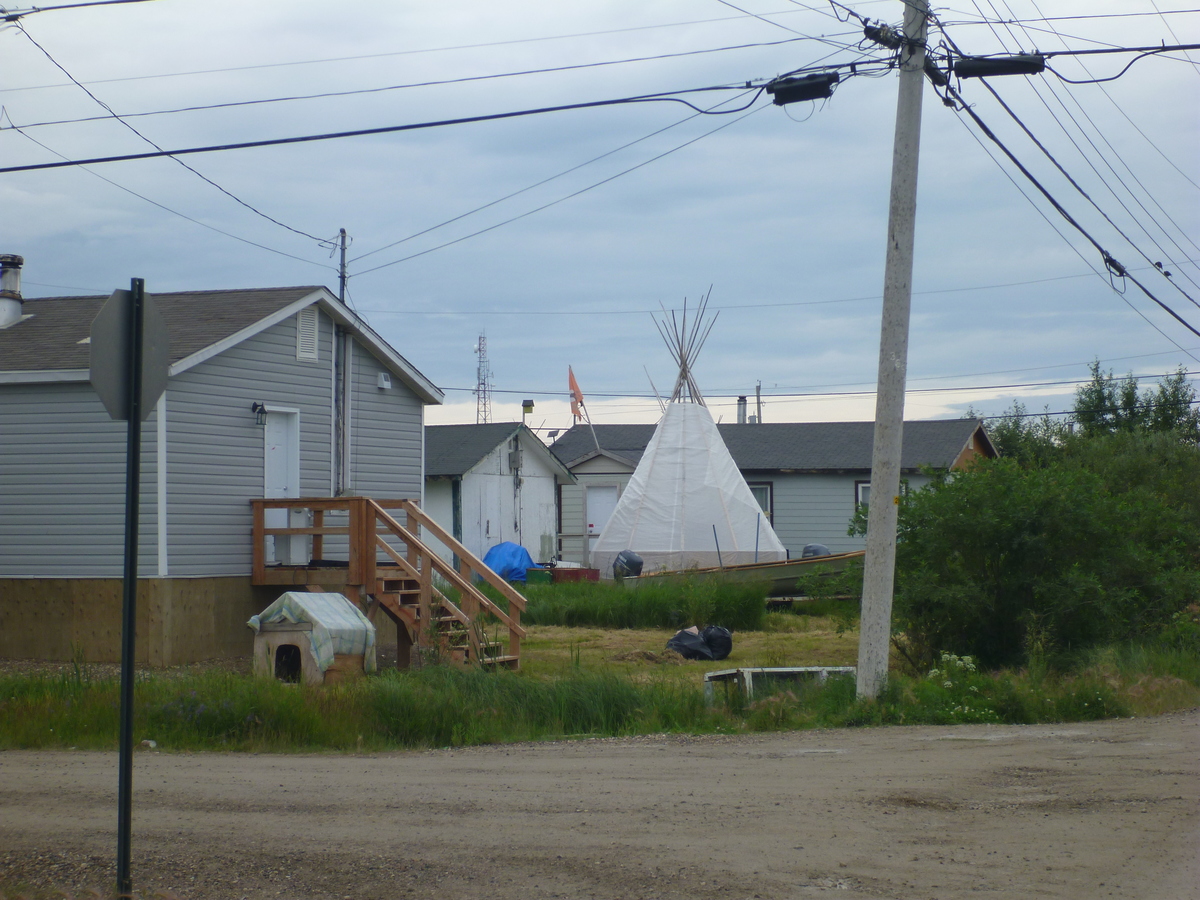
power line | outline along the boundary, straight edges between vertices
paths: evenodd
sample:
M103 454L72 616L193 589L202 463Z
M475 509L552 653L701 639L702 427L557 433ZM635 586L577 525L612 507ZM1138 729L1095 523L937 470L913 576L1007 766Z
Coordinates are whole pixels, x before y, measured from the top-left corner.
M1137 247L1133 241L1076 181L991 86L986 79L979 79L1006 112L1037 147L1050 161L1076 190L1080 195L1084 197L1134 250L1153 266L1155 261ZM1161 274L1194 305L1200 308L1200 303L1171 278L1169 273L1160 267L1154 266ZM1148 238L1158 246L1151 235L1146 232ZM1132 212L1126 207L1126 212L1133 216Z
M49 61L111 116L143 141L156 149L158 156L167 156L208 184L256 215L293 233L321 243L328 243L324 239L295 228L263 212L234 194L184 161L175 158L175 154L164 151L162 147L125 120L106 103L80 82L37 41L30 35L21 22L17 21L16 26L25 36Z
M449 225L541 186L658 135L698 117L701 113L694 113L684 118L576 165L468 211L416 232L378 248L359 255L349 262L356 262Z
M134 118L234 108L259 105L363 95L426 87L441 86L610 66L691 56L736 50L780 46L805 40L802 36L769 42L762 42L621 59L454 78L397 84L370 88L275 97L164 109L122 114L123 118ZM111 116L92 116L24 124L24 128L54 126L107 120Z
M687 26L735 21L752 16L743 15L718 17L706 19L576 33L429 48L347 56L187 71L183 72L164 73L95 80L86 84L104 84L163 78L172 78L298 66L357 61L402 56L476 49L581 38ZM0 93L30 90L43 90L70 86L69 82L18 87L0 88ZM791 15L796 10L783 10L770 15ZM828 42L841 35L825 35L819 38ZM124 0L124 2L146 2L146 0Z
M678 151L732 125L753 114L759 110L752 110L743 115L714 129L592 184L530 210L468 234L407 256L354 273L355 277L363 275L410 260L461 242L519 220L583 194Z
M25 16L35 13L66 9L148 2L150 0L86 0L88 1L54 6L34 7L24 11L7 11L0 8L0 21L15 23Z
M177 149L173 150L90 158L63 162L0 167L0 173L31 171L114 162L131 161L164 157L257 148L404 132L431 128L509 119L554 112L652 102L676 102L706 114L725 114L710 113L675 95L679 94L726 90L742 90L744 86L715 86L607 100L592 101L473 116L363 129Z
M1083 378L1035 382L1016 382L999 384L973 385L927 388L908 388L905 394L920 395L1007 390L1049 387L1070 387L1091 383L1091 376ZM872 396L876 392L873 388L853 391L778 391L764 390L763 396L772 399L812 399ZM500 389L492 387L492 393L516 395L551 397L564 397L568 392L564 390L551 391L531 388L515 389ZM621 399L655 399L654 393L639 391L609 392L589 390L588 396ZM734 393L706 392L706 399L721 400L732 400L745 395L745 391ZM477 387L442 387L443 392L474 393ZM1135 376L1140 380L1173 377L1177 372ZM1190 373L1184 372L1189 378L1196 379Z
M172 208L117 182L86 166L79 166L80 169L118 189L169 213L201 227L257 248L304 263L330 269L334 267L277 249L240 236L207 223ZM20 127L14 125L11 127L28 140L61 159L66 161L67 157L23 131ZM8 116L7 111L0 108L0 120Z
M1131 281L1150 299L1193 334L1200 338L1200 332L1148 289L1109 253L1049 192L1036 178L1015 156L973 110L952 86L948 85L944 89L957 103L955 110L967 113L980 129L1010 160L1033 185L1068 222L1100 253L1106 267L1111 274Z

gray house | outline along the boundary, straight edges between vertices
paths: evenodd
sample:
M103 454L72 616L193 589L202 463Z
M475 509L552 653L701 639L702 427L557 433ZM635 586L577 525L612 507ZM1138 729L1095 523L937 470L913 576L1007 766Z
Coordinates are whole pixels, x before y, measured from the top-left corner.
M846 535L848 525L858 505L869 501L873 422L722 424L717 426L727 448L790 555L798 557L805 544L820 543L839 553L864 548L865 539ZM589 426L574 426L551 445L551 449L578 479L578 484L561 487L559 547L563 559L587 563L592 544L605 525L657 426L639 425L595 425L595 439ZM964 468L973 458L997 456L980 419L905 422L902 473L913 489L929 482L922 468L950 470Z
M169 330L169 378L165 393L143 426L138 652L144 662L161 665L248 652L250 634L244 623L280 592L251 585L251 498L320 497L357 494L400 499L423 496L423 406L442 402L439 390L322 286L153 294ZM9 271L0 316L0 656L65 659L78 650L94 661L119 658L121 577L123 549L124 423L111 420L89 382L89 328L106 297L60 297L20 301ZM267 550L280 562L291 562L308 549L283 537ZM271 510L269 526L289 527L288 510Z
M576 483L576 479L536 435L522 423L499 423L428 426L425 431L426 457L425 510L437 521L451 525L451 534L480 559L493 546L506 540L524 546L538 562L555 557L558 526L557 487Z

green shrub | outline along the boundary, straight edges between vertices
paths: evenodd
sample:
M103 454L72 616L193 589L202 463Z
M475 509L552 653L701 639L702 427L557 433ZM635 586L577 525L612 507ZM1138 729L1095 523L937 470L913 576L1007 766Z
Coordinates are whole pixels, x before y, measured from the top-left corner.
M929 663L941 649L975 657L988 667L1020 665L1034 646L1055 660L1085 648L1153 637L1181 610L1200 596L1200 497L1179 493L1194 486L1200 494L1200 453L1166 436L1117 435L1092 439L1053 462L1031 468L1006 458L982 463L965 472L939 477L924 489L909 494L902 505L894 618L918 660Z

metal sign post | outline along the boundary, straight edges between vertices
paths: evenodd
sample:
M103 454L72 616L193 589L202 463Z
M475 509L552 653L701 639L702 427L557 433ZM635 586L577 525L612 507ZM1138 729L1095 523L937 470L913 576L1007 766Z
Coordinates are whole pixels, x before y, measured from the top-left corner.
M132 898L131 851L133 710L135 670L137 567L139 519L141 424L165 388L168 369L166 328L144 289L144 279L134 278L129 291L115 291L96 317L91 330L91 381L113 419L127 421L127 452L125 506L125 539L123 587L121 698L119 753L117 868L117 897Z

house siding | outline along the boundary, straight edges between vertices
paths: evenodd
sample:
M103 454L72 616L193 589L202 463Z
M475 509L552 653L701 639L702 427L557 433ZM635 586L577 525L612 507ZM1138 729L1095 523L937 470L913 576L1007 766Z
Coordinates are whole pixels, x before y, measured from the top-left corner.
M623 493L633 474L632 468L622 467L609 458L594 458L574 467L572 471L579 483L563 485L561 489L561 531L559 535L559 555L562 560L584 564L588 562L586 506L586 490L588 486L614 485L618 486L618 496Z
M793 474L765 471L745 470L743 474L749 482L770 482L773 486L773 525L777 535L788 550L791 558L798 558L807 543L822 543L835 553L865 549L865 537L848 535L847 531L855 510L855 482L870 480L870 472L839 474ZM923 475L906 476L910 490L918 490L931 480Z
M319 358L315 361L296 359L296 316L290 318L171 379L168 391L168 442L167 469L169 572L171 576L216 576L249 574L251 565L250 500L264 496L264 427L258 424L250 406L256 403L299 410L300 444L300 495L325 497L329 490L331 465L331 363L329 351L332 322L322 313Z
M112 420L88 382L72 383L9 385L0 388L0 577L119 577L123 574L126 447L126 423ZM155 483L157 476L156 411L142 425L141 494L139 520L139 574L155 575L157 560L157 513Z
M423 486L423 406L420 399L392 373L390 390L377 387L378 374L387 371L363 346L354 341L351 370L351 441L349 493L389 499L421 499Z

